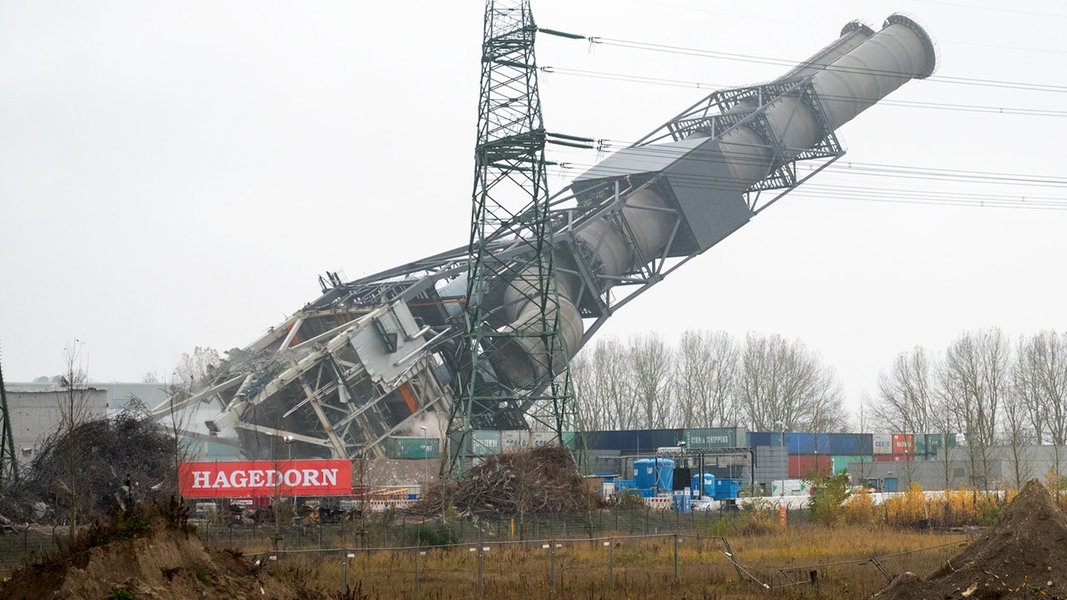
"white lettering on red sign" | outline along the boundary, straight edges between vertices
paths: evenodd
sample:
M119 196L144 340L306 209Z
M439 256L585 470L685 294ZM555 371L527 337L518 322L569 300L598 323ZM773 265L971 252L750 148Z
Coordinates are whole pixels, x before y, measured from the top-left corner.
M248 470L237 470L228 474L224 471L214 472L215 478L211 480L212 471L193 471L193 489L225 488L231 489L271 487L280 481L283 485L291 487L314 486L337 486L338 469L292 469L284 471Z
M227 496L231 494L269 495L284 487L286 491L304 490L308 493L335 494L351 493L351 462L343 460L302 460L280 465L264 461L226 462L212 463L202 462L182 464L182 493L187 497Z

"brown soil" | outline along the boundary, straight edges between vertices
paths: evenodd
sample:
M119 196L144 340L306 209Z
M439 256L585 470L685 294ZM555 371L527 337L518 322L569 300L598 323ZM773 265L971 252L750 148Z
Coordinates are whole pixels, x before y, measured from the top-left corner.
M1000 598L1067 598L1067 517L1056 506L1048 490L1038 480L1030 480L1014 500L1002 509L996 521L989 531L924 580L910 573L899 576L885 589L874 596L875 600L903 600L965 598L969 600L988 600Z
M113 542L93 548L78 556L25 567L15 572L0 590L0 599L27 600L43 598L72 599L99 599L129 597L119 594L121 589L138 599L173 599L204 598L230 599L273 598L280 600L294 600L317 597L298 585L284 582L259 569L235 552L207 550L195 535L167 529L148 538Z

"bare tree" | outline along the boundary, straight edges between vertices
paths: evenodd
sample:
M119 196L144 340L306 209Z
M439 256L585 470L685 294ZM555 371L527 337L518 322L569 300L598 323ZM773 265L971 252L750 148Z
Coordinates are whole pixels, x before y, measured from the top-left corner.
M601 338L591 347L586 347L571 363L571 371L585 427L590 430L605 429L624 429L636 427L636 409L632 393L632 374L626 349L614 338Z
M1009 392L1010 381L1009 374L1010 360L1008 343L999 328L973 333L966 333L949 346L941 373L941 392L947 408L951 410L967 439L972 476L976 485L988 489L989 459L988 450L996 443L998 428L998 412L1004 399Z
M640 426L647 428L662 428L672 421L671 412L670 379L672 354L657 334L652 334L645 336L633 336L630 341L629 352L634 384L634 395L639 407L638 421Z
M1050 440L1053 447L1055 477L1059 478L1061 472L1062 447L1067 441L1067 334L1062 335L1051 331L1043 331L1028 339L1020 338L1014 370L1015 393L1019 395L1038 446ZM1059 485L1053 492L1059 499Z
M211 373L223 360L217 350L207 347L196 346L191 354L184 352L174 370L175 377L180 384L192 383Z
M1067 443L1067 335L1060 335L1052 331L1043 331L1030 338L1020 338L1014 372L1016 390L1020 394L1038 445L1048 440L1058 447Z
M831 369L823 365L817 355L808 351L800 341L789 342L776 335L766 337L750 334L741 355L737 387L737 402L750 428L755 430L832 431L840 429L846 421L840 388Z
M870 407L872 413L890 432L903 433L926 433L935 431L933 424L935 419L937 398L933 390L933 365L924 348L916 347L909 353L902 353L897 356L889 372L880 372L878 386L878 402Z
M81 341L76 339L64 348L65 373L58 379L61 389L58 395L59 421L59 431L65 432L68 440L66 461L67 477L67 491L69 495L69 522L73 530L78 524L80 506L84 499L78 482L80 449L80 441L77 433L81 425L87 422L91 416L87 390L88 379L81 350Z
M1011 454L1012 465L1013 483L1016 489L1021 489L1024 482L1031 478L1030 457L1027 447L1034 440L1033 431L1029 428L1026 408L1021 394L1012 389L1006 396L1003 406L1003 438L1006 443Z
M690 331L683 332L677 353L677 365L674 372L673 387L681 427L705 427L738 424L739 418L734 406L733 394L738 358L738 349L726 332Z

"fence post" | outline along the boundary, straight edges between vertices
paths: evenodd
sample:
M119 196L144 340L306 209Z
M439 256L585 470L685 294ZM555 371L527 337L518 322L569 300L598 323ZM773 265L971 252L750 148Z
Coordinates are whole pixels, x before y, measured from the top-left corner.
M348 591L347 570L348 556L347 549L342 548L342 561L341 580L342 578L341 587L341 593L346 596Z
M420 585L420 581L419 562L420 558L421 546L417 545L415 550L414 563L415 587L415 593L416 597L419 597L421 592Z
M484 547L480 539L477 554L477 595L481 598L484 594L484 584L483 580L484 560Z
M614 539L609 537L609 586L613 588L614 582Z
M554 539L549 541L550 567L550 587L554 592L555 588L555 543Z
M676 532L673 537L673 549L674 571L674 580L676 583L679 579L678 550L679 544L679 534Z

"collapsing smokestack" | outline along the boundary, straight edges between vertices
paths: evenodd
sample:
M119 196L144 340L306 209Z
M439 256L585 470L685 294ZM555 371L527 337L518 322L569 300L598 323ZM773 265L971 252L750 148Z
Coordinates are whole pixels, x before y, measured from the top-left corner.
M788 92L771 98L746 97L732 107L733 124L719 131L699 130L673 143L638 146L618 152L575 180L573 187L579 203L595 189L615 185L616 207L591 220L557 231L555 239L566 241L556 249L559 312L558 316L570 357L579 349L585 329L578 306L591 297L605 292L658 257L701 253L746 223L755 214L742 197L781 167L802 157L834 131L911 79L928 78L936 63L934 44L921 26L903 15L891 15L877 33L855 22L846 26L840 39L774 82L797 84ZM513 387L522 387L547 375L548 361L542 345L533 337L496 350L491 360L497 373ZM531 295L513 287L503 300L513 329L528 328L542 315L536 307L521 300ZM649 181L660 175L660 185L634 185L635 180ZM677 249L682 240L689 240L689 249Z

